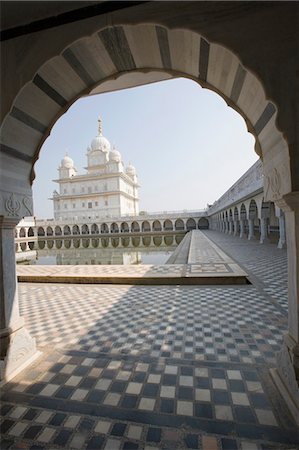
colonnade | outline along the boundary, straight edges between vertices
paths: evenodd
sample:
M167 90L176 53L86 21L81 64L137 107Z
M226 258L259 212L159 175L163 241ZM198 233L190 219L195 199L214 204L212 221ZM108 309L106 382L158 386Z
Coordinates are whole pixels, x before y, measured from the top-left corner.
M286 238L285 217L283 211L272 202L265 202L260 195L255 198L247 199L246 201L223 209L210 217L210 228L228 234L251 240L259 240L260 244L276 241L279 248L284 248L286 245Z
M144 220L122 221L95 223L72 224L44 223L42 224L38 223L35 232L39 238L40 237L90 235L108 234L117 233L135 233L156 232L179 231L189 231L193 229L205 229L209 228L209 220L205 217L198 218L185 218L158 220Z

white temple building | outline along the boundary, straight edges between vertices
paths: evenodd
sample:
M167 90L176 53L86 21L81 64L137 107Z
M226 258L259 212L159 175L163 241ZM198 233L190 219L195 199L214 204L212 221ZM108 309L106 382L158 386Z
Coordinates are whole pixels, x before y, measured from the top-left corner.
M59 189L53 192L54 214L55 220L77 219L94 219L126 215L137 215L139 211L138 185L135 167L130 164L125 168L120 152L110 145L109 141L102 135L102 123L99 117L98 135L92 140L90 145L87 149L87 173L82 175L78 174L72 159L67 155L62 159L61 164L58 169L59 173L59 178L55 180L59 185Z

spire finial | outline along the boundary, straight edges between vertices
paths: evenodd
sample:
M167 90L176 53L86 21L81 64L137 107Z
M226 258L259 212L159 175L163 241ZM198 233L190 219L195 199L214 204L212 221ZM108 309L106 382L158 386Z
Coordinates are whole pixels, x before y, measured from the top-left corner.
M102 120L100 116L98 118L98 132L101 137L102 134Z

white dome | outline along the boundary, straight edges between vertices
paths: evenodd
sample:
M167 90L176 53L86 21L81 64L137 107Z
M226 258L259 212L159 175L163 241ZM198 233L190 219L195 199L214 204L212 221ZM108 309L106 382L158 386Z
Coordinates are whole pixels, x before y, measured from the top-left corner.
M107 153L110 151L111 147L109 142L102 134L102 122L100 117L98 120L98 136L95 137L92 141L90 146L92 151L97 151L99 150L105 153Z
M100 135L93 139L90 146L91 146L91 150L94 151L100 150L101 151L107 153L110 151L110 147L111 147L109 142L104 136Z
M118 151L114 148L113 148L109 155L109 157L110 161L119 162L121 161L121 155L119 151Z
M74 163L72 159L67 155L65 155L65 156L61 161L61 167L65 168L70 169L74 167Z
M134 166L130 164L129 164L126 169L126 173L129 175L136 175L136 170Z

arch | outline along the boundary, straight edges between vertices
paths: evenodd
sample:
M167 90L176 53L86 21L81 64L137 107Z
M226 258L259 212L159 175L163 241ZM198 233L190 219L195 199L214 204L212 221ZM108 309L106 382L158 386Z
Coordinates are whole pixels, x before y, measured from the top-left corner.
M110 227L110 232L113 233L119 233L119 228L117 224L118 223L113 222Z
M292 181L289 158L292 160L285 138L276 126L277 110L275 104L267 99L263 86L257 77L243 65L239 58L227 48L209 41L198 33L185 29L171 29L158 24L143 23L138 25L116 25L98 29L93 28L90 35L76 39L66 48L58 48L55 55L40 66L32 68L32 77L29 71L23 87L20 79L20 88L13 101L6 102L9 108L3 122L1 137L6 149L8 162L4 164L3 171L11 164L10 155L22 155L19 159L22 169L12 173L12 185L25 185L31 193L29 184L34 180L34 164L38 158L41 146L49 134L54 123L70 106L77 98L101 88L100 84L114 77L116 85L124 80L129 84L127 72L145 72L149 74L154 70L158 79L166 72L169 77L185 76L193 79L203 86L215 91L245 119L248 129L256 138L255 148L258 154L263 156L267 199L274 199L292 191ZM84 76L78 77L78 67L84 67ZM286 130L281 130L287 133L295 128L293 124ZM99 51L104 62L100 64L98 60ZM295 284L294 275L290 274L291 283ZM125 44L117 37L122 34ZM32 92L36 93L32 102ZM296 179L293 186L297 186ZM64 79L71 80L65 83ZM296 255L292 258L297 261Z
M90 239L86 238L83 238L82 240L82 244L83 248L88 248L90 243Z
M20 248L22 252L25 252L27 248L26 242L21 242L20 244Z
M185 230L185 228L184 221L181 219L177 219L175 222L175 230L177 231L181 231Z
M270 218L270 202L266 202L263 197L261 207L261 212L260 217L263 218L267 219Z
M78 225L74 225L72 228L72 234L75 235L80 235L80 230Z
M70 249L72 242L70 239L66 239L65 241L64 239L64 245L66 249Z
M128 237L125 237L121 238L121 245L124 247L128 247L130 243L130 238Z
M33 227L29 227L28 230L27 234L29 238L30 237L34 236L34 231Z
M151 231L151 227L149 222L147 221L143 221L141 227L142 232L149 232Z
M167 219L166 219L163 224L163 230L166 231L172 231L173 229L173 224L171 220Z
M46 230L46 235L49 236L53 236L53 228L49 226L48 226Z
M35 242L32 242L32 241L28 243L28 245L30 250L34 250L35 244Z
M245 203L242 203L240 209L240 219L242 220L246 220L247 218L247 213L246 208L244 204Z
M91 226L91 234L99 234L99 228L97 224L93 223Z
M146 237L142 237L142 244L147 247L150 246L151 242L151 237L149 236L144 236Z
M43 227L38 227L38 236L45 236L45 231Z
M107 224L106 223L102 223L100 229L101 234L104 234L109 233L109 228Z
M105 238L101 238L101 244L103 248L107 248L109 244L109 238L107 237Z
M112 247L116 248L117 246L118 248L119 244L120 241L118 237L114 238L111 238L111 243Z
M168 235L170 236L164 236L164 243L166 246L170 246L173 245L173 239L174 241L173 235Z
M26 229L23 227L22 226L19 232L19 237L22 238L26 237Z
M38 248L42 250L45 248L45 241L43 240L39 241L38 242Z
M285 154L286 166L277 169L283 179L282 194L289 192L291 188L290 166L287 160L288 152L287 144L281 133L277 130L275 121L277 113L275 105L267 99L263 86L257 77L247 69L233 52L221 45L209 41L200 34L186 29L170 29L157 24L144 23L136 25L116 25L92 30L92 34L76 40L70 45L35 69L31 79L17 94L12 105L3 122L2 134L6 145L17 150L18 145L14 138L16 134L20 136L25 134L22 128L22 113L31 119L30 130L25 139L19 139L26 153L32 157L34 163L37 159L40 148L55 122L76 99L84 95L101 92L101 85L114 78L114 89L136 85L136 78L127 76L127 72L137 72L137 77L144 77L144 83L148 82L150 71L154 72L155 81L167 78L182 76L193 79L200 84L216 92L245 119L248 129L256 137L256 151L265 156L264 160L270 162L271 157L266 153L273 145ZM160 40L160 33L167 35L168 52L172 55L166 68L164 59L161 55ZM84 77L73 77L78 65L84 67ZM125 47L116 37L121 33L125 42ZM34 178L34 170L29 167L31 182ZM100 50L101 60L106 62L102 66L97 59ZM35 102L30 102L32 92L35 92ZM13 114L14 110L21 111L21 115ZM43 89L46 85L50 86L51 91ZM65 83L65 78L69 79L70 83ZM272 135L273 139L266 139ZM15 132L11 133L13 127Z
M207 218L203 217L198 220L198 229L209 229L209 222Z
M254 199L253 198L250 202L249 207L249 212L248 217L249 215L249 219L253 220L257 218L258 216L258 210L257 205Z
M233 218L234 216L234 221L240 220L239 219L239 212L237 207L235 205L234 209Z
M121 224L120 231L121 229L121 233L125 233L129 232L129 226L127 222L122 222Z
M131 225L131 232L140 232L140 226L138 222L134 221L133 221Z
M56 225L54 230L55 236L61 236L62 234L62 230L60 226Z
M162 231L162 229L161 222L159 220L155 220L152 225L152 231L160 231L158 232Z
M68 236L71 235L71 230L69 225L65 225L63 228L63 234L64 236Z
M196 229L196 223L194 219L193 218L189 218L186 223L186 227L187 231L188 231Z
M92 247L94 248L98 248L99 246L99 238L93 238L91 241Z
M153 238L153 242L155 246L161 246L162 242L162 236L154 236Z
M57 249L61 249L62 247L63 241L61 240L56 240L56 247Z
M138 235L137 237L133 237L131 238L132 246L135 247L139 247L140 245L140 238Z
M52 240L48 240L47 243L48 249L52 249L54 246L54 241Z
M73 239L73 244L74 248L79 248L80 246L80 239L76 238Z
M81 231L82 235L88 235L89 233L89 228L87 224L83 224L81 228Z

